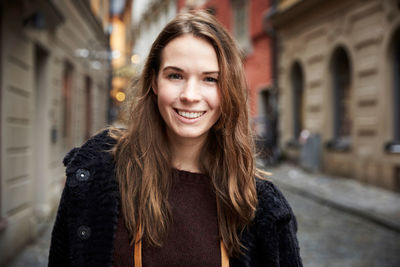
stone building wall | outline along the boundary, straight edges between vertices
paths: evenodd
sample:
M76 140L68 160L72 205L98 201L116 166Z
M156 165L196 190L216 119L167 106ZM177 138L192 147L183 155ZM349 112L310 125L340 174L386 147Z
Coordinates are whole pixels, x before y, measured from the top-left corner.
M88 130L91 134L106 126L108 92L107 83L109 68L107 61L101 59L89 60L76 56L77 49L90 48L101 51L106 50L107 39L88 8L86 1L8 1L1 4L1 73L0 91L1 95L1 160L0 219L2 226L0 230L0 266L40 232L41 223L48 219L57 207L65 179L64 168L62 161L64 154L74 146L79 146L86 140ZM65 84L64 74L67 66L72 68L70 80L70 107L64 110L63 91ZM69 128L64 137L64 114L69 118ZM87 91L86 80L91 80L91 89ZM91 119L87 122L88 105L90 107ZM41 15L33 17L38 11Z
M277 29L279 37L278 58L279 64L278 71L281 145L290 159L299 159L301 147L298 143L298 136L294 136L294 117L296 113L294 106L293 80L291 74L295 63L301 68L303 75L303 104L304 124L302 130L306 129L315 134L320 134L322 141L322 169L328 173L353 177L365 182L394 190L400 190L400 180L398 172L400 164L400 154L387 152L386 144L394 140L394 109L396 104L393 100L394 91L393 76L393 49L394 36L400 29L400 9L398 1L391 0L341 1L291 1L291 7L282 6L270 19ZM343 146L335 145L334 122L335 115L333 62L337 49L344 51L350 62L350 98L349 111L351 115L350 144Z

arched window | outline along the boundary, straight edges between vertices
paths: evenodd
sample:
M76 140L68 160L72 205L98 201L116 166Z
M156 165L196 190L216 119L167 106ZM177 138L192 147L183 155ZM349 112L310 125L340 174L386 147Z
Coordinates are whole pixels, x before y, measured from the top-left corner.
M390 60L391 75L392 87L391 85L392 92L389 96L393 99L392 106L392 120L393 130L392 134L391 139L385 146L385 151L392 153L400 153L400 29L398 29L393 38L390 47L390 52L389 56ZM400 189L400 166L397 173L399 174L398 183Z
M304 128L305 117L304 96L304 77L302 69L299 63L295 62L292 67L291 72L291 79L293 102L293 136L295 140L297 140L301 132Z
M400 143L400 28L394 38L393 55L393 101L394 99L393 106L393 116L394 122L393 120L394 131L393 136L394 134L394 140L396 143Z
M350 140L352 124L351 99L351 68L349 58L346 51L343 47L339 47L333 52L332 63L332 69L333 95L333 105L334 139L347 146L350 144Z

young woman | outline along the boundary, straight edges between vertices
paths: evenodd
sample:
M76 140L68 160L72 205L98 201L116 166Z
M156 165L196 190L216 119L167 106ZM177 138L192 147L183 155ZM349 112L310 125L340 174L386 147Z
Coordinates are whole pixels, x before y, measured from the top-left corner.
M128 130L109 129L95 136L80 148L73 149L65 158L67 178L53 231L48 266L273 266L302 266L296 236L297 224L291 209L281 193L271 182L258 177L255 167L252 135L249 126L246 83L240 54L233 40L223 27L210 15L202 11L195 11L179 15L164 28L153 44L139 81L134 87L135 96L131 105Z

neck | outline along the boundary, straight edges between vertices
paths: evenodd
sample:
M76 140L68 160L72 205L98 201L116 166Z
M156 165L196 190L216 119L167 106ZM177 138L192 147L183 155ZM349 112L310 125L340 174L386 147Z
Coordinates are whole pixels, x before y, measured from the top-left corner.
M200 154L206 139L202 138L201 140L181 139L177 140L175 139L170 141L171 150L172 154L172 166L177 169L186 171L195 172L201 172L200 163Z

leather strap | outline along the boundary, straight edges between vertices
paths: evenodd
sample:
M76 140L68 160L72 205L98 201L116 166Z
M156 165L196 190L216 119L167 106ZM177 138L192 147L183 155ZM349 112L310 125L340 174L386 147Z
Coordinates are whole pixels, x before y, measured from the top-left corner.
M222 240L221 240L220 244L221 258L221 267L229 267L229 258L224 244Z
M134 267L142 267L142 242L140 238L141 232L142 232L141 225L139 225L138 230L136 234L135 240L134 255ZM221 259L221 267L229 267L229 259L225 246L221 239L220 245Z
M135 241L134 254L134 267L142 267L142 242L140 237L142 230L141 226L140 224L136 233Z

